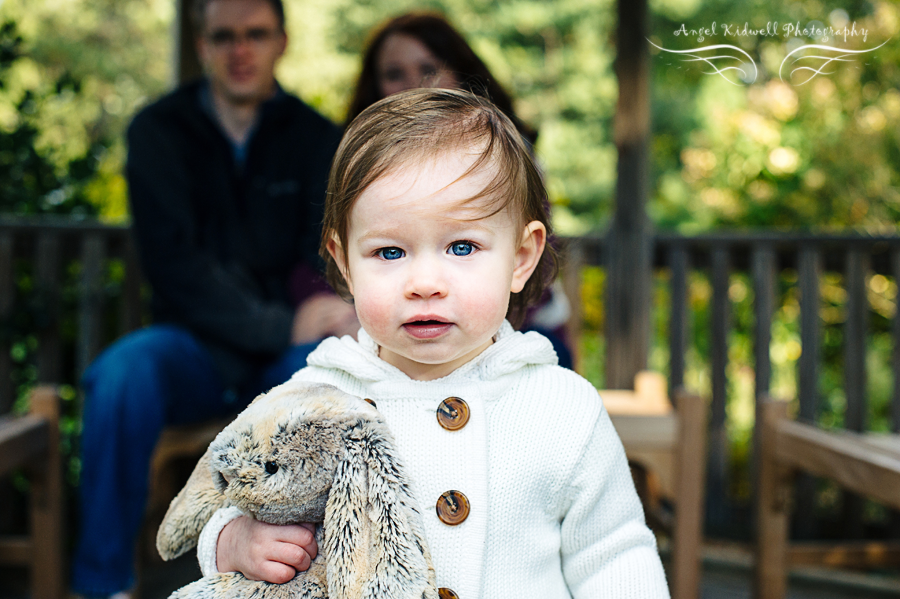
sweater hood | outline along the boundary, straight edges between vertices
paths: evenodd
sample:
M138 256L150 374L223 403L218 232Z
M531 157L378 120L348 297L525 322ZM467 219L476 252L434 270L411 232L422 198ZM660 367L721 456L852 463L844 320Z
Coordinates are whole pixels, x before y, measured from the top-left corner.
M478 356L441 379L448 382L462 378L491 381L530 365L557 365L558 359L550 340L535 332L520 333L514 330L508 321L504 321L494 338L494 343ZM307 365L344 371L361 381L374 382L385 380L411 379L401 371L378 357L379 345L361 328L358 334L358 341L349 336L327 338L308 356Z

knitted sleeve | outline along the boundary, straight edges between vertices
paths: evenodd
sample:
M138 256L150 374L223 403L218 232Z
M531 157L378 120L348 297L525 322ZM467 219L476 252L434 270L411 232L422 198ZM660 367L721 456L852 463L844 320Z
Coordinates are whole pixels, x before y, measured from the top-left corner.
M669 592L653 534L646 526L642 508L635 490L623 448L607 412L603 408L564 491L565 512L561 525L561 548L564 576L574 599L605 598L638 599L668 599Z
M198 541L197 554L202 576L207 576L218 573L217 560L217 546L219 535L226 525L244 513L234 505L217 510L203 528Z

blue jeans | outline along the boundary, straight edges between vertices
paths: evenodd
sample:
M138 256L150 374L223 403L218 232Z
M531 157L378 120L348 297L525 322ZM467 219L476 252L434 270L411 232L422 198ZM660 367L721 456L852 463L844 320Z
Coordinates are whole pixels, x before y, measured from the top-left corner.
M258 394L288 379L293 373L306 365L306 358L316 344L293 346L266 368L239 394L224 388L207 351L187 330L171 325L153 325L123 337L101 354L86 371L83 384L86 399L81 442L82 464L80 487L80 531L72 569L74 592L102 596L131 588L134 583L134 550L144 513L148 490L149 466L154 447L164 426L197 422L236 413Z

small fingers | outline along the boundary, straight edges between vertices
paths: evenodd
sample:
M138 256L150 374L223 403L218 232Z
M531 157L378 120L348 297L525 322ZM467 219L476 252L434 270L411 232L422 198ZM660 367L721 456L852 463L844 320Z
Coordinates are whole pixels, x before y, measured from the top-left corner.
M284 543L279 545L277 555L272 559L286 565L290 566L292 570L301 571L306 571L310 567L312 559L308 552L303 548L297 545L289 543Z
M278 584L283 584L293 579L297 572L295 568L287 564L272 560L261 563L257 571L258 577L251 576L250 574L244 573L247 578L253 580L263 580L267 582Z
M316 557L318 548L315 539L315 525L311 524L281 526L281 535L279 540L283 542L297 547L305 552L310 560ZM308 564L303 570L308 569Z

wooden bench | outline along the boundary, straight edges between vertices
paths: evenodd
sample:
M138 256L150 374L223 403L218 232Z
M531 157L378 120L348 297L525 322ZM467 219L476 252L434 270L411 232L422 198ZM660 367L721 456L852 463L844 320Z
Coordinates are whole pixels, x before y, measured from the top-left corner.
M900 435L871 436L843 431L828 431L787 419L787 403L767 400L762 405L761 440L758 485L755 599L783 599L786 595L787 576L790 565L900 566L900 542L789 545L788 537L793 478L799 471L830 479L846 489L872 498L890 507L900 510Z
M158 562L163 561L156 549L156 535L171 501L181 489L185 482L184 473L177 467L180 462L188 462L192 471L194 464L203 454L219 432L232 421L232 417L193 425L171 426L164 429L153 453L150 470L150 483L144 528L140 545L145 557Z
M16 393L12 376L17 366L11 358L13 345L25 335L32 335L37 345L25 362L34 365L37 383L79 387L83 372L102 350L117 338L148 323L147 294L129 227L65 218L44 217L36 218L1 216L0 221L0 323L11 327L14 322L30 322L31 329L0 335L0 419L10 413ZM156 448L151 466L150 495L148 503L148 528L152 528L154 519L158 521L180 484L172 467L179 460L197 460L224 422L165 429ZM64 580L61 573L48 567L41 583ZM83 410L83 395L79 393L69 409L78 418ZM0 550L0 558L26 555L20 543L18 549ZM61 530L43 528L48 535L64 546ZM0 465L12 459L3 452L0 456ZM53 568L63 567L60 560L52 562ZM156 531L148 531L151 542ZM60 459L58 450L52 457ZM20 284L24 277L29 284Z
M642 372L635 377L634 390L603 390L599 392L621 439L630 463L639 465L646 474L646 480L638 482L645 508L651 518L658 507L661 496L670 499L675 503L675 515L671 525L671 590L673 599L695 599L699 597L700 584L706 453L706 402L700 397L680 390L676 392L677 411L673 407L666 391L666 380L660 373Z
M33 390L30 397L30 409L27 415L19 417L6 416L0 417L0 477L23 468L29 482L29 496L30 528L28 536L0 537L0 562L18 566L27 566L30 570L31 599L62 599L65 587L63 560L63 500L61 455L59 448L59 398L54 387L40 386Z

